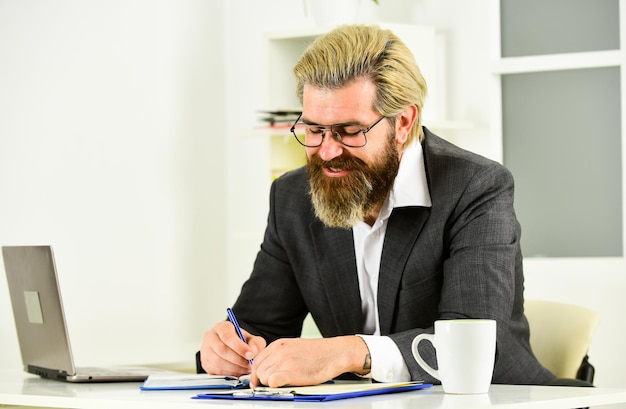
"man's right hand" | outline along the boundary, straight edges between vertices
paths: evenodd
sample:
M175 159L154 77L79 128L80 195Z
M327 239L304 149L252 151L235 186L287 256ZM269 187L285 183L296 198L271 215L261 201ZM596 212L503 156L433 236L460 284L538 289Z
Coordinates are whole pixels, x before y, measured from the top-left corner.
M239 376L251 373L251 366L249 362L253 358L266 347L266 342L262 337L254 336L242 329L242 332L246 340L247 344L242 341L237 334L232 323L228 321L224 321L218 323L211 329L205 333L202 345L200 350L202 367L208 374L215 374L235 376Z

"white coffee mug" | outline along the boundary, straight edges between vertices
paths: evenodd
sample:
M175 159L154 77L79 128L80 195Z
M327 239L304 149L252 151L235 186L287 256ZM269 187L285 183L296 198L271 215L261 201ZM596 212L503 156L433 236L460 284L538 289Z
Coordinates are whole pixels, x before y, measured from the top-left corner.
M412 352L418 364L428 373L435 378L441 381L445 393L468 394L487 393L490 386L494 368L496 347L496 321L487 319L457 319L455 320L436 320L434 326L435 334L420 334L412 341ZM438 370L431 367L421 356L418 349L419 344L423 339L431 342L436 351Z

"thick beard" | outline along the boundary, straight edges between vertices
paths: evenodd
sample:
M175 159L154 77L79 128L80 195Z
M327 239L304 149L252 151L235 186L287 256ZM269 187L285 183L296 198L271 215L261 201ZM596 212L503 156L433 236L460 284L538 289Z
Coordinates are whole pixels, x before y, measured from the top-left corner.
M399 156L394 144L394 139L391 134L384 149L370 166L360 159L353 156L341 156L328 161L323 160L316 154L311 156L307 164L311 197L316 216L328 227L350 229L360 221L364 221L371 212L383 203L392 187L399 168ZM335 178L326 176L323 167L352 170L348 175Z

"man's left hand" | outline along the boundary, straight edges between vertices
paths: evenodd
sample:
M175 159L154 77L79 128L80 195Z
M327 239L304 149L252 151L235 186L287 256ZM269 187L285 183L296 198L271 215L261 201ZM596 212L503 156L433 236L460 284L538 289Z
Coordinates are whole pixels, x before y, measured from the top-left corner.
M339 337L315 339L289 338L279 339L271 343L255 357L251 375L251 387L253 388L262 384L270 387L314 385L325 382L345 372L351 372L363 375L369 373L369 351L364 341L359 336L343 336Z

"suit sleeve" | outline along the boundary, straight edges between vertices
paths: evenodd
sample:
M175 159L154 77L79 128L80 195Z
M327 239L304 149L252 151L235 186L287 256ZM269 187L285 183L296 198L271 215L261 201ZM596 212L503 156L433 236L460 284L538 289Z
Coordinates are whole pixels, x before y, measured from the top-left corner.
M438 319L479 318L489 318L497 321L497 354L493 383L541 383L551 378L551 374L541 367L530 351L527 323L523 315L523 279L520 243L520 228L513 206L514 192L513 177L507 169L499 165L477 167L464 186L455 186L461 190L460 195L433 199L433 209L440 199L454 202L441 204L441 207L452 206L446 215L442 240L441 292L438 307ZM411 352L411 341L420 332L434 332L432 327L407 331L391 335L398 346L409 368L412 379L435 381L418 366ZM422 356L433 366L436 362L434 349L427 345L422 348ZM432 217L438 220L437 212L434 208Z

